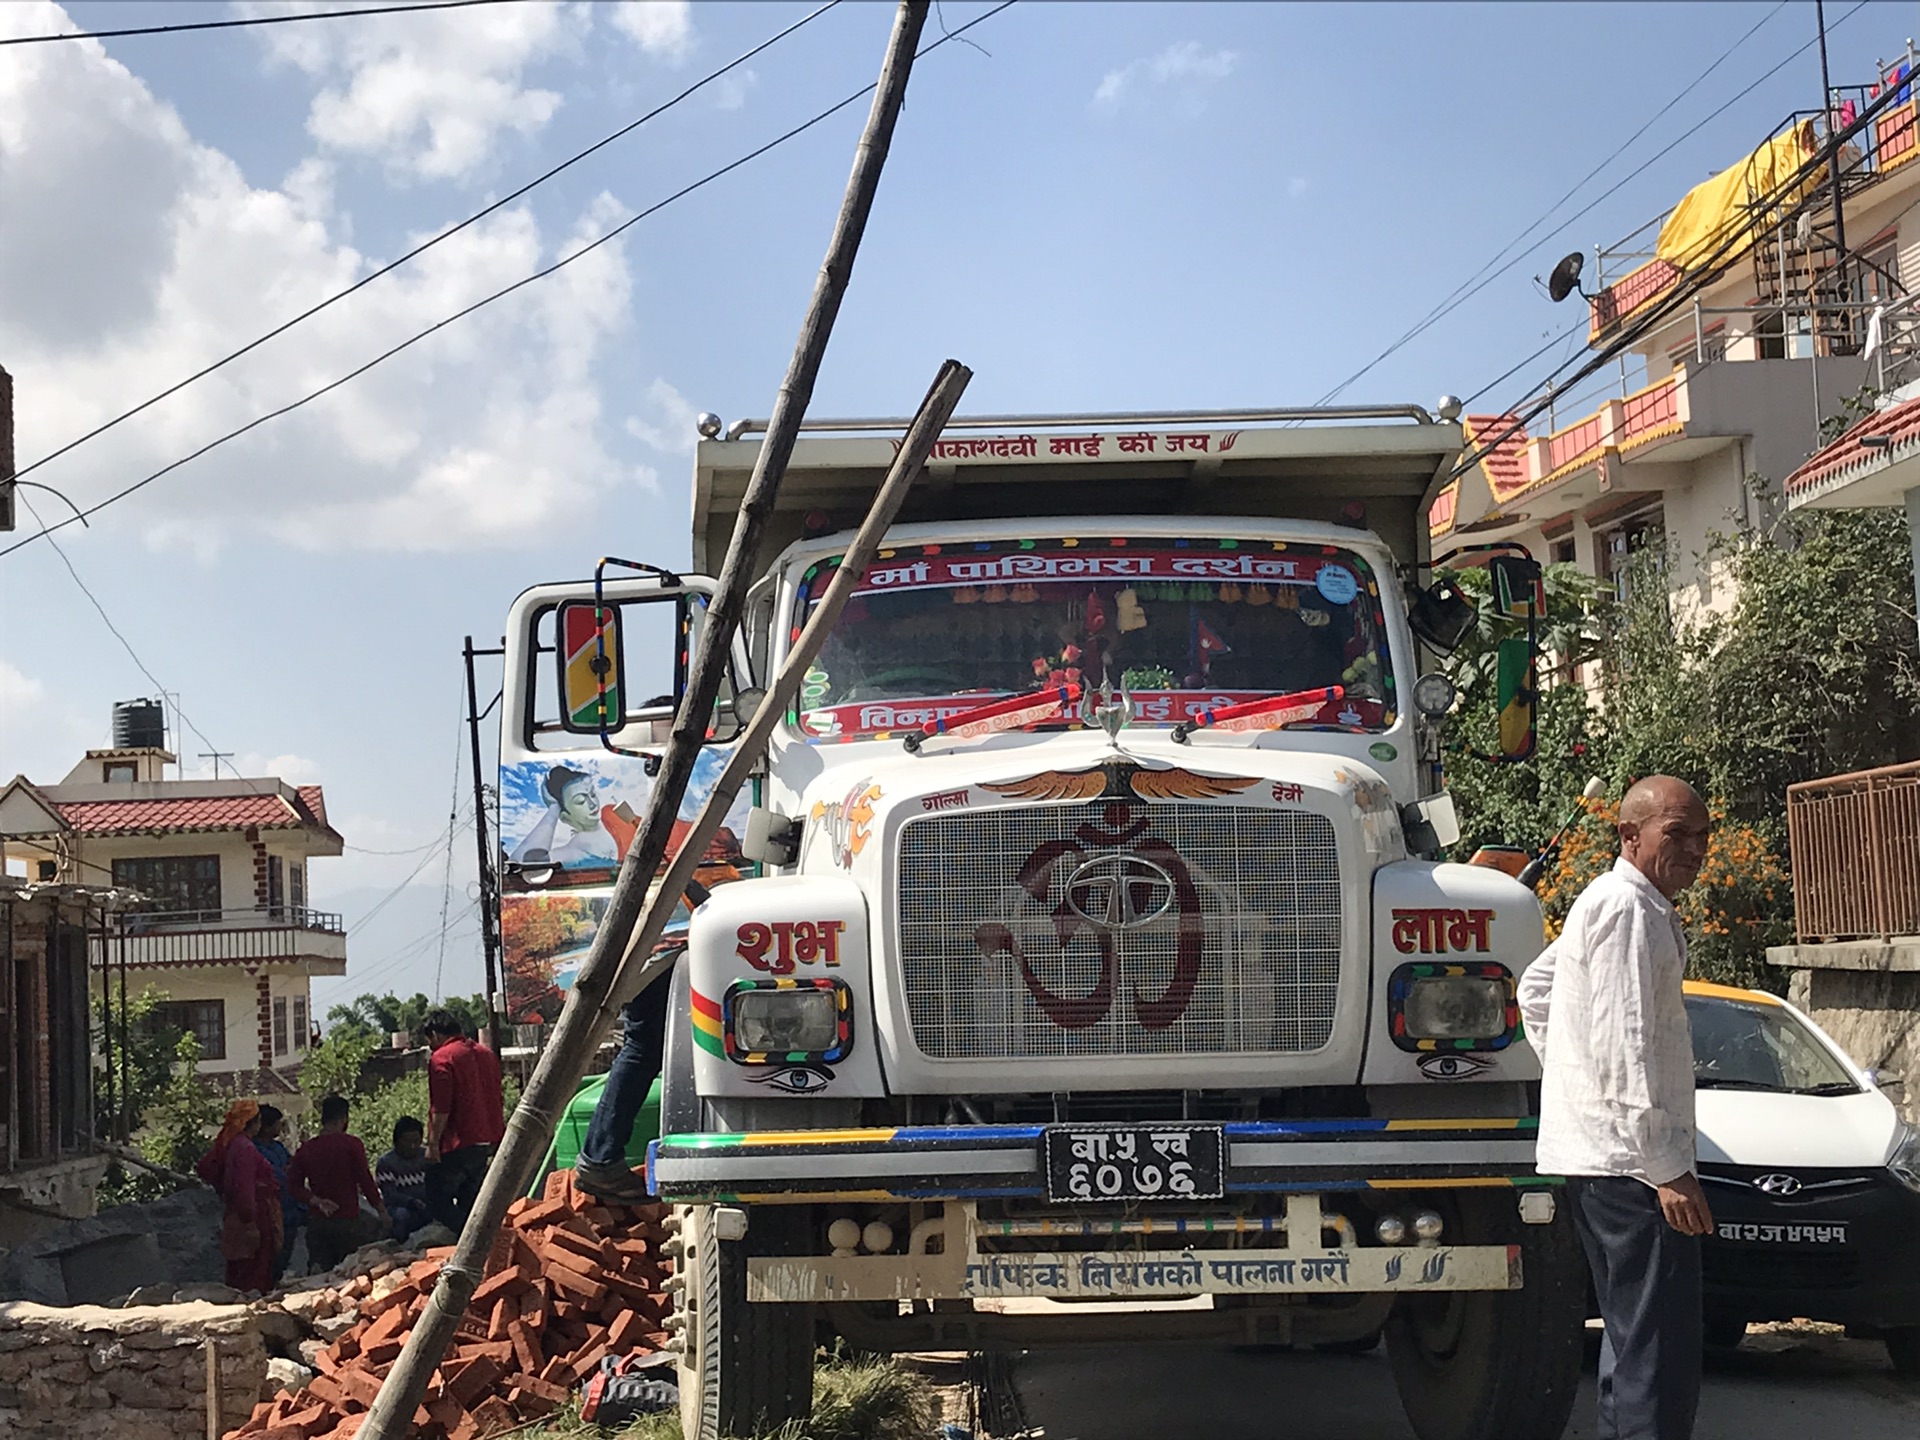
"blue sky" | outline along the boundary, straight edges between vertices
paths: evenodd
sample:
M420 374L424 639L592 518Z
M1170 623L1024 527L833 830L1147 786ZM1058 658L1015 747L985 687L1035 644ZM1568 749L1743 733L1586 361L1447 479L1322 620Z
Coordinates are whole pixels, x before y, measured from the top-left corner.
M1738 96L1815 33L1812 4L1490 5L1023 4L922 60L815 401L816 413L904 413L949 354L975 368L967 409L1029 411L1308 403L1345 379L1534 220L1759 20L1758 33L1560 212L1568 215L1698 123L1701 127L1562 235L1545 226L1513 269L1346 392L1350 401L1471 395L1578 317L1532 285L1562 253L1629 233L1820 96L1815 50ZM60 539L84 581L200 730L181 741L189 776L216 745L256 772L322 783L351 854L313 866L314 897L355 922L349 979L323 988L322 1005L362 989L479 988L471 836L440 854L461 731L460 637L493 640L512 596L531 582L584 576L601 552L685 563L692 414L765 415L793 343L866 110L861 104L325 400L169 476ZM183 376L601 136L804 13L803 5L532 5L0 50L0 362L16 375L22 465ZM873 79L892 9L850 2L557 181L208 381L35 474L84 504L326 380L811 115ZM105 734L111 702L153 690L44 542L0 559L0 774L55 779ZM15 0L0 9L0 35L227 17L246 5ZM1917 29L1914 5L1828 6L1834 83L1861 83ZM948 27L989 9L979 0L945 0ZM1544 360L1480 402L1515 400Z

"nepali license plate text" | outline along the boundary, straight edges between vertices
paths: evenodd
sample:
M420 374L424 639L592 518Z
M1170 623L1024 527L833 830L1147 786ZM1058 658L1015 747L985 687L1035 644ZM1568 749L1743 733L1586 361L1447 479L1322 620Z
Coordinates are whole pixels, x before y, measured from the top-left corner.
M1049 1126L1043 1133L1043 1151L1048 1201L1059 1203L1117 1201L1218 1199L1224 1194L1224 1131L1220 1125L1167 1124L1127 1126L1087 1125Z
M1721 1222L1715 1232L1720 1240L1750 1243L1774 1243L1795 1245L1846 1244L1848 1239L1846 1223L1806 1224Z

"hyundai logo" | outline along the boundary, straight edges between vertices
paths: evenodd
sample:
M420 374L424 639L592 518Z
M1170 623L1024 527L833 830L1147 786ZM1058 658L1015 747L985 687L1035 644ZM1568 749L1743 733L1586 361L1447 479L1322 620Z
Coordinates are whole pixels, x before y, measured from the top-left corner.
M1131 853L1111 853L1086 861L1073 872L1066 884L1066 902L1071 909L1089 922L1115 931L1144 926L1166 914L1176 903L1176 890L1173 876L1158 864Z
M1783 1197L1795 1195L1803 1189L1802 1182L1792 1175L1783 1173L1772 1173L1755 1178L1751 1183L1753 1187L1770 1196Z

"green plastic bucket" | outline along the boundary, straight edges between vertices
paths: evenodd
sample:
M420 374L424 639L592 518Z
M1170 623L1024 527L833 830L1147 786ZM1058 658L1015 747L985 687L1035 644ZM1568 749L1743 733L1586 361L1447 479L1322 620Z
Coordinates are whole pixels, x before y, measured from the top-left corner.
M546 1178L557 1169L570 1169L575 1165L608 1076L601 1074L584 1079L559 1121L553 1142L529 1192L537 1197L543 1189ZM649 1143L658 1136L661 1099L661 1082L656 1077L637 1116L626 1154L627 1163L636 1169L644 1166Z

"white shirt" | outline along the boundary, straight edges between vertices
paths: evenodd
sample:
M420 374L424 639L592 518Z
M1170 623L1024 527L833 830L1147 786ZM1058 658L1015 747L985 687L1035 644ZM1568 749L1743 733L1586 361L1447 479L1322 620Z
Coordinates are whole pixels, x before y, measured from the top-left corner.
M1542 1105L1536 1164L1541 1174L1630 1176L1657 1186L1693 1171L1695 1164L1694 1074L1691 1035L1681 987L1687 962L1684 932L1672 905L1635 867L1622 859L1578 896L1560 936L1523 974L1517 992L1525 1030L1543 1064Z

